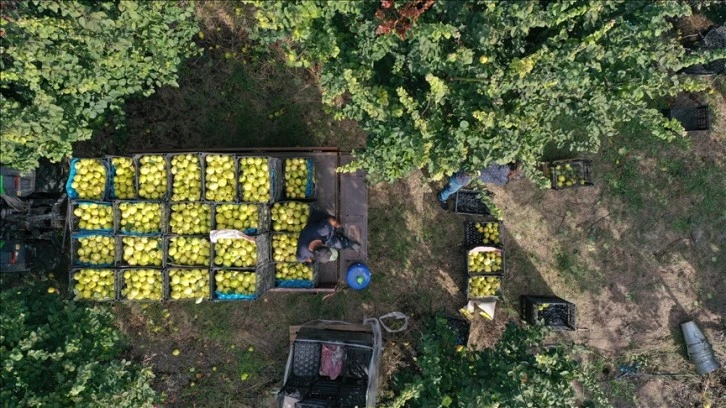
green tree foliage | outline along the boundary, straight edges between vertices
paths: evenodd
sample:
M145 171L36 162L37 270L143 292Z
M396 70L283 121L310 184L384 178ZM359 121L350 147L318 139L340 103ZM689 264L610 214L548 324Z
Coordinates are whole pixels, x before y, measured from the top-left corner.
M603 138L615 135L620 124L636 121L662 139L671 139L685 133L678 122L664 118L649 102L655 99L705 87L696 80L675 74L685 66L726 56L726 49L712 53L688 53L679 43L671 21L693 11L684 1L619 0L594 2L587 0L555 1L516 1L390 0L355 2L331 2L324 0L302 0L286 2L255 1L257 24L251 36L266 44L277 43L286 49L288 64L318 69L325 103L333 109L337 118L357 119L369 135L366 149L358 152L350 169L363 168L380 180L394 180L418 168L426 169L435 180L460 168L475 170L494 162L503 164L518 158L523 161L525 174L544 187L550 184L535 167L546 145L584 152L596 152Z
M570 356L571 351L562 346L548 347L541 346L545 333L537 327L525 328L509 323L499 343L494 347L480 351L456 350L454 334L444 319L438 319L425 329L418 346L416 373L410 370L399 374L394 384L398 396L388 405L392 408L475 407L504 407L513 408L536 407L540 408L569 407L579 406L574 384L578 383L585 394L585 406L610 406L592 374Z
M102 121L103 114L109 110L119 111L125 97L135 94L151 95L156 87L167 85L177 86L177 68L182 60L196 53L198 49L190 39L198 30L193 17L193 5L180 7L177 1L90 1L31 0L4 3L0 20L0 82L1 162L24 171L36 167L40 156L56 161L71 155L71 143L91 138L93 126Z
M123 336L114 326L114 316L108 309L100 306L88 307L63 300L56 294L48 294L31 285L22 289L4 289L0 294L0 396L3 406L44 407L99 407L128 408L151 407L157 397L149 385L153 375L149 369L142 369L119 358L123 350Z

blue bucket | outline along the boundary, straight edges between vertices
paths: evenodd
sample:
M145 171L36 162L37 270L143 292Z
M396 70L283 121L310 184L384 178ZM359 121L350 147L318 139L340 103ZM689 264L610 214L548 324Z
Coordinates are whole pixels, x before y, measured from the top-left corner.
M371 278L371 273L367 266L361 263L356 263L351 265L348 269L346 276L346 280L349 287L355 290L361 290L366 288L370 284Z

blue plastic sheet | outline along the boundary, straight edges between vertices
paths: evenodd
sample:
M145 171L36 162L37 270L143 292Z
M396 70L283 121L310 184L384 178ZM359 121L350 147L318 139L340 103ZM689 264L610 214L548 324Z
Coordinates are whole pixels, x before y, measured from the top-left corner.
M228 293L226 294L218 291L215 291L216 298L219 300L254 300L258 297L255 295Z
M81 159L77 158L72 158L70 162L70 168L68 180L66 182L66 191L69 199L77 199L79 196L78 192L71 186L77 173L75 166L77 162ZM97 199L103 199L103 196L108 189L108 166L107 166L101 162L106 170L107 176L104 184L104 193Z
M313 281L307 280L282 280L278 279L276 282L276 287L287 288L313 288L314 285Z
M307 169L307 182L305 196L307 198L312 198L314 190L314 176L313 161L309 157L306 161Z

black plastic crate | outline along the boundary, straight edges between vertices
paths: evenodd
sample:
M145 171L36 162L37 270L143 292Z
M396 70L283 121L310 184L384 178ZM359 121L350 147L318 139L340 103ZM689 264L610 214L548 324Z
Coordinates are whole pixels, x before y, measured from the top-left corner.
M561 331L566 330L576 330L576 307L574 304L555 296L538 296L522 295L520 298L520 311L523 319L531 324L542 324L555 330Z
M699 106L701 107L679 108L666 109L663 113L669 118L676 119L683 126L686 131L700 131L709 130L710 126L709 110L707 106Z
M464 229L465 233L464 240L464 244L465 248L471 248L484 245L489 246L493 246L499 248L503 248L502 236L503 230L503 226L502 222L494 219L489 220L484 220L476 223L472 222L464 222ZM495 224L498 231L499 242L496 243L490 239L485 240L485 234L479 231L476 227L477 224L485 225L488 224Z
M453 330L456 336L456 345L464 345L468 344L468 342L470 331L470 322L466 320L452 317L447 317L447 326Z
M502 298L501 283L503 279L501 275L490 274L486 275L480 274L470 275L467 278L467 290L466 292L467 296L467 300L475 300L488 302L489 301L494 301L501 300ZM471 295L470 280L473 278L479 278L477 277L488 278L492 278L499 279L500 285L499 289L492 295L488 296L482 296L478 297Z
M484 192L480 192L472 190L458 190L455 196L455 208L454 212L458 214L482 216L490 216L492 211L483 203L479 196L481 194L487 194Z
M467 250L466 255L467 275L472 276L503 276L506 272L506 261L505 252L503 248L487 245L480 245L478 246ZM487 271L471 271L469 264L469 259L472 254L478 252L497 252L500 254L502 262L501 263L501 267L499 270L486 272Z
M69 283L68 290L70 299L77 301L92 302L113 302L118 300L120 293L118 274L118 270L114 268L74 268L69 271ZM83 270L92 270L95 272L100 272L105 270L111 272L113 276L114 290L113 298L103 298L99 299L89 298L84 298L76 297L75 291L77 284L75 276Z
M547 163L544 163L543 169L544 175L550 179L552 189L556 190L560 190L568 188L574 188L594 185L593 180L592 161L588 159L570 159L566 160L560 160ZM565 176L565 182L559 179L560 176ZM572 184L568 185L566 184L572 180Z
M300 377L317 376L320 368L321 350L321 343L296 341L294 344L293 357L292 372L295 376Z

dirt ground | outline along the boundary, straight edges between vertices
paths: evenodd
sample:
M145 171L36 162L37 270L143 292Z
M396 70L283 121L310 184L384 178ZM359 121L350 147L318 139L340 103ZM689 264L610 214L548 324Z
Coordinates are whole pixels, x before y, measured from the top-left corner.
M679 323L695 319L711 341L719 361L726 361L726 279L726 218L722 208L726 198L726 81L721 81L713 95L674 101L680 103L706 102L717 109L710 132L698 132L673 145L627 136L606 142L601 153L594 157L595 187L559 191L541 190L524 180L493 189L495 202L505 213L504 242L508 269L503 288L505 301L499 305L495 321L474 318L469 347L485 347L494 344L508 319L516 319L519 294L557 295L576 304L578 331L554 333L549 341L585 343L603 360L603 384L613 392L615 406L662 407L726 407L726 373L699 377L685 354ZM369 186L369 265L375 275L370 288L362 293L345 290L326 300L321 295L269 294L257 302L115 305L120 327L130 336L129 356L152 367L166 407L258 407L270 405L273 393L280 387L288 351L288 326L319 318L355 321L399 310L411 316L411 328L405 333L386 337L382 378L384 382L411 359L420 316L438 312L454 315L465 303L465 255L462 247L464 218L439 208L434 195L440 184L429 184L420 172L401 181ZM129 101L125 128L115 129L113 121L91 141L77 145L76 153L110 154L155 149L232 147L329 145L348 149L364 145L365 135L351 122L332 122L320 106L320 95L309 72L289 69L275 59L274 50L251 49L241 30L247 16L231 2L200 2L197 9L203 25L205 55L185 66L177 89L163 88L150 98ZM637 361L645 364L637 374L618 379L618 365Z

